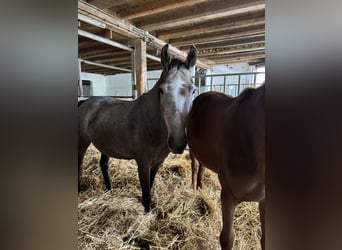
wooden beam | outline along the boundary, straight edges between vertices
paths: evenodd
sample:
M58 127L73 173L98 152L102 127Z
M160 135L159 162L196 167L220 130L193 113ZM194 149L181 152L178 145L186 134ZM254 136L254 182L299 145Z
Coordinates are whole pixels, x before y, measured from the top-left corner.
M127 0L89 0L86 2L88 2L93 5L98 7L99 8L103 9L107 8L111 8L119 5L127 3Z
M227 58L219 59L215 60L215 63L219 65L220 64L228 64L232 63L247 62L252 62L256 60L264 59L265 57L265 55L256 55L254 56L242 56L234 58Z
M228 40L234 38L241 38L255 36L264 35L265 33L265 29L266 28L262 27L256 29L243 31L235 32L228 32L224 34L220 35L217 34L213 35L197 37L191 37L179 39L171 39L170 42L171 43L177 46L187 46L191 44L196 44L194 45L201 44L206 44L214 42L218 42Z
M84 15L100 21L106 24L106 27L114 32L118 33L125 36L129 38L137 38L141 39L146 42L148 46L161 50L166 43L166 42L133 25L130 24L119 18L104 12L104 11L86 3L86 2L79 0L78 3L78 12ZM169 47L169 53L173 56L183 60L185 60L187 56L187 53L182 51L171 45ZM196 65L202 68L208 69L212 67L207 64L202 62L201 60L197 60Z
M149 4L147 9L146 5L141 5L134 9L127 9L118 13L119 16L127 20L142 17L167 11L184 7L190 7L195 4L208 1L209 0L173 0L169 1L156 1Z
M182 17L176 18L170 20L157 22L154 19L153 22L149 24L144 24L138 25L145 30L152 31L173 28L177 26L181 26L192 25L196 23L209 21L210 20L251 12L265 9L265 5L264 1L260 0L251 0L247 1L243 1L246 3L241 4L237 1L225 1L218 5L213 5L212 9L206 9L205 14L202 9L195 14L191 15L191 11L189 14L182 14Z
M259 42L255 43L249 43L245 44L228 46L223 48L208 49L200 50L198 52L198 56L201 57L217 56L228 55L235 53L241 52L252 51L263 49L265 49L265 42Z
M83 30L78 29L78 35L89 38L90 39L106 44L107 44L114 47L129 51L133 51L132 50L131 48L127 46L114 41L100 36L94 34Z
M249 52L244 52L228 55L230 56L221 56L213 58L211 59L217 64L224 64L238 62L246 62L254 60L259 59L265 58L265 50L261 50L257 51Z
M197 49L199 50L210 49L223 48L228 46L237 45L247 44L248 43L265 42L265 34L260 34L262 35L253 35L249 37L241 37L229 39L225 40L226 41L215 42L207 44L201 44L197 45ZM182 49L182 47L179 48Z
M79 89L79 95L82 96L83 96L83 89L82 82L81 71L82 73L81 67L81 63L79 59L78 62L78 67L79 71L78 74L79 72L78 76L79 84L78 83L79 87L78 85Z
M223 32L235 29L248 27L260 25L265 25L265 16L263 16L264 17L251 18L240 20L231 19L219 23L217 22L204 25L198 26L198 28L194 27L190 27L186 29L181 29L173 31L169 31L161 33L160 32L157 36L161 39L163 40L175 38L189 37L187 36L197 35L202 34L200 35L216 32Z
M126 72L131 72L131 70L125 68L117 67L112 65L104 64L96 62L94 62L87 60L79 59L79 61L84 63L87 64L101 67L106 68L113 69Z
M137 95L138 97L142 95L145 91L145 84L147 81L147 75L146 73L147 69L146 56L146 44L143 40L137 39L135 43L135 57L134 55L135 61L136 79L136 83Z
M130 56L128 52L127 54L127 51L109 51L111 52L106 52L96 53L88 55L79 54L79 56L83 59L89 59L104 58L108 57L112 58L123 57L128 57ZM96 50L92 50L95 52L96 52Z

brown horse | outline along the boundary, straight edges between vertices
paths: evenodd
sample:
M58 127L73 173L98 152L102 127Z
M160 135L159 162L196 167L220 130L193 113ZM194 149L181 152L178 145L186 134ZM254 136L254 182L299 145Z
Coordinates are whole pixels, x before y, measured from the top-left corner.
M203 178L205 170L205 166L202 165L194 156L190 148L189 151L189 155L191 160L192 178L192 188L195 189L199 189L203 187Z
M221 199L222 205L222 214L223 226L220 237L220 241L222 250L231 249L234 241L233 220L235 209L238 204L243 201L255 201L259 202L259 207L262 230L261 246L264 250L264 240L265 236L264 223L265 171L265 114L264 110L265 96L265 83L260 87L255 89L251 88L246 89L238 96L234 98L229 97L224 94L209 92L200 95L194 100L192 108L187 119L186 130L188 145L194 157L201 163L218 174L219 180L222 187Z
M192 46L184 62L170 56L168 52L168 45L165 45L161 52L161 61L163 68L160 79L150 91L133 101L124 101L109 97L92 97L79 103L78 112L78 187L80 192L81 164L86 151L91 142L101 153L100 164L106 188L109 191L112 187L108 172L108 165L109 157L124 159L135 159L138 165L138 174L142 190L142 201L146 212L150 211L151 191L156 173L169 153L181 154L186 146L186 138L184 129L185 119L189 112L195 89L192 79L192 71L197 59L197 49Z
M189 155L191 160L192 178L192 188L197 189L202 188L203 186L203 181L204 173L206 168L202 163L198 161L193 154L191 149L189 149ZM209 92L204 93L200 96L208 96L205 98L211 98L215 101L219 101L217 102L223 101L225 106L226 105L230 105L234 99L232 96L227 95L220 92L211 91ZM205 131L202 132L205 133Z

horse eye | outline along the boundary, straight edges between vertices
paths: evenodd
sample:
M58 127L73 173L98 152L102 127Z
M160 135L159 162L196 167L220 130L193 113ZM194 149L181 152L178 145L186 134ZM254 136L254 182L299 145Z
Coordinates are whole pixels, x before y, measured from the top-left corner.
M162 89L160 87L159 89L159 93L162 95L164 95L164 93Z
M197 89L194 89L192 93L194 95L196 93Z

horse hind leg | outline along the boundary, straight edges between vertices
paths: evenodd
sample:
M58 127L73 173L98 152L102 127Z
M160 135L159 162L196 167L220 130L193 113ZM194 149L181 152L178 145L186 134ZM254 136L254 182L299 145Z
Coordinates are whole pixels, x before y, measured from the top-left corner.
M261 226L262 235L261 238L261 244L262 250L265 250L265 199L263 199L263 200L259 202L259 210Z
M82 141L79 138L78 153L78 192L82 191L81 190L81 186L80 181L82 173L82 165L83 159L88 147L90 144L90 142L86 142Z
M100 163L100 165L102 173L104 179L104 183L106 188L108 191L112 189L112 185L110 179L108 171L109 165L109 157L103 154L101 154Z
M227 187L222 187L221 199L222 203L222 219L223 225L222 230L220 235L220 239L221 249L224 250L231 250L233 246L235 236L233 228L233 222L234 214L236 206L238 203L237 202L231 193L229 189L227 191Z
M198 172L197 181L197 188L198 188L202 189L203 187L203 180L204 174L206 167L204 166L200 163L199 164Z

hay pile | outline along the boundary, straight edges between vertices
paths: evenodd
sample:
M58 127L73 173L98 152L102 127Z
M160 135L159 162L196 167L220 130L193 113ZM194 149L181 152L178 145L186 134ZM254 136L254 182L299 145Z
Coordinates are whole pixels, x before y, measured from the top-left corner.
M124 160L110 159L110 174L113 186L113 190L109 192L104 192L104 185L99 163L100 154L91 144L84 159L81 183L83 191L78 195L78 249L181 249L185 250L208 249L219 249L219 236L221 228L221 216L220 193L221 188L216 174L208 170L205 174L203 190L196 191L191 188L191 169L189 156L187 151L182 155L170 154L157 174L152 191L152 211L146 214L141 203L141 190L137 172L137 166L134 160ZM234 225L236 238L235 237L234 249L260 249L260 228L258 208L257 203L241 203L235 211Z

